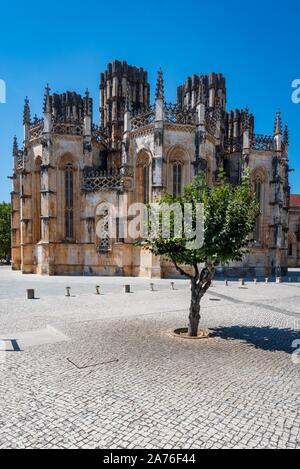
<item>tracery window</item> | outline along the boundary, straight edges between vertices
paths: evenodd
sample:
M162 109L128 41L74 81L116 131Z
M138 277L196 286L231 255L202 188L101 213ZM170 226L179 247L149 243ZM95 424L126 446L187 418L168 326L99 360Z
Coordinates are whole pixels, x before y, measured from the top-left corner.
M109 213L108 209L105 209L100 216L97 225L97 230L99 230L98 238L99 237L100 238L96 247L97 252L106 252L108 251L110 247L109 238Z
M179 162L174 162L173 165L173 197L176 197L181 194L182 190L182 164Z
M143 202L144 204L148 204L149 202L149 166L146 164L144 164L143 167Z
M73 167L71 163L68 163L65 168L65 239L68 241L72 241L74 238L74 188Z
M150 178L152 173L149 155L145 152L141 152L138 157L137 161L136 174L136 199L138 203L148 204L150 201Z

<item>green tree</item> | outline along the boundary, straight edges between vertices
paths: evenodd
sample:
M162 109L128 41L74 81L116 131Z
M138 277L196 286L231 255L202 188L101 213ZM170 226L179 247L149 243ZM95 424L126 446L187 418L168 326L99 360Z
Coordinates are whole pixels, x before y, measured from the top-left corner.
M4 260L9 263L11 256L11 207L9 203L2 202L4 203L0 203L0 261Z
M169 194L164 194L158 202L158 221L154 230L150 213L148 228L148 238L144 239L140 244L155 255L162 256L173 262L174 266L180 274L191 279L191 301L189 313L189 322L188 335L197 336L200 317L200 301L211 285L215 272L216 266L221 263L226 264L232 261L239 261L248 250L249 242L249 234L253 231L256 219L259 214L259 210L254 192L252 188L249 173L244 176L239 186L234 186L227 181L223 170L221 169L216 186L209 188L203 176L197 176L192 184L184 188L182 195L174 198ZM182 223L182 215L179 221L178 215L171 211L170 232L167 238L163 232L163 203L171 207L174 203L178 203L183 213L185 204L190 204L193 217L193 229L195 225L196 210L197 204L202 204L204 215L204 242L201 248L191 249L189 245L195 238L185 231L179 237L176 231L177 224ZM151 205L148 210L151 212Z

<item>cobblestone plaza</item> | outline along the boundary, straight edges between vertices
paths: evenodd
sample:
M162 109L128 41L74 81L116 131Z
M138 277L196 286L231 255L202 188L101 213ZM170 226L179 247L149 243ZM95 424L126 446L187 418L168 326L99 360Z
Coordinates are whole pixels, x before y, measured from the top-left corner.
M281 284L246 282L245 287L236 282L215 281L203 302L201 323L213 333L210 339L189 340L173 337L169 331L186 325L190 298L189 283L184 280L176 280L172 291L169 280L156 280L152 292L149 280L140 278L92 277L41 277L11 272L9 268L1 267L0 272L0 393L1 424L0 431L0 448L257 448L300 448L299 392L300 388L300 359L296 352L300 339L300 283L294 281ZM24 299L28 288L35 288L36 300ZM131 283L132 294L124 294L124 283ZM101 295L96 295L96 285L100 285ZM67 286L71 287L69 298L65 296Z

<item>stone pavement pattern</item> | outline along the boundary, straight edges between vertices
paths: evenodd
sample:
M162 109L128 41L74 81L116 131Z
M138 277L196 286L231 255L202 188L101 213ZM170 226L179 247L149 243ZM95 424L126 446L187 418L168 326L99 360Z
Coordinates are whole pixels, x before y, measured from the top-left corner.
M248 284L241 289L236 281L225 287L224 282L216 281L203 302L202 325L215 332L213 338L202 340L187 340L172 337L167 331L186 325L189 300L189 286L186 280L175 280L176 291L172 291L168 280L154 280L156 291L151 293L148 279L77 277L51 277L23 276L0 267L0 339L14 339L21 344L21 351L0 351L0 448L278 448L300 448L300 365L292 362L293 340L300 340L300 284ZM37 300L25 300L25 288L36 288ZM132 285L133 294L124 294L121 287L125 282ZM65 286L71 286L71 298L64 297ZM97 283L101 286L102 296L94 295Z

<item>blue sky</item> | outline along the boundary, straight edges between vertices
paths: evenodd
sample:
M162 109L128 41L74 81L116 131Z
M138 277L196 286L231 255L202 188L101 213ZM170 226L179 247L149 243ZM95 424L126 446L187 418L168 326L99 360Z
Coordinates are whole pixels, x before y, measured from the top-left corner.
M41 114L44 86L49 81L52 91L60 92L67 90L83 93L88 86L95 101L95 112L98 106L99 74L112 59L126 60L131 64L141 66L148 70L153 93L157 70L161 65L165 74L166 100L176 100L176 86L193 73L221 72L226 76L228 92L228 108L248 106L256 115L256 133L272 133L276 110L282 110L283 119L290 125L290 166L296 170L291 175L292 191L300 194L300 106L291 102L291 82L300 77L299 31L300 3L293 0L289 2L220 0L208 1L199 0L171 1L103 1L87 0L83 2L76 0L60 2L17 1L1 3L0 48L0 79L5 80L7 87L7 104L0 104L0 200L9 200L10 182L6 176L11 174L12 161L11 152L13 134L22 140L22 110L25 96L29 95L32 114Z

